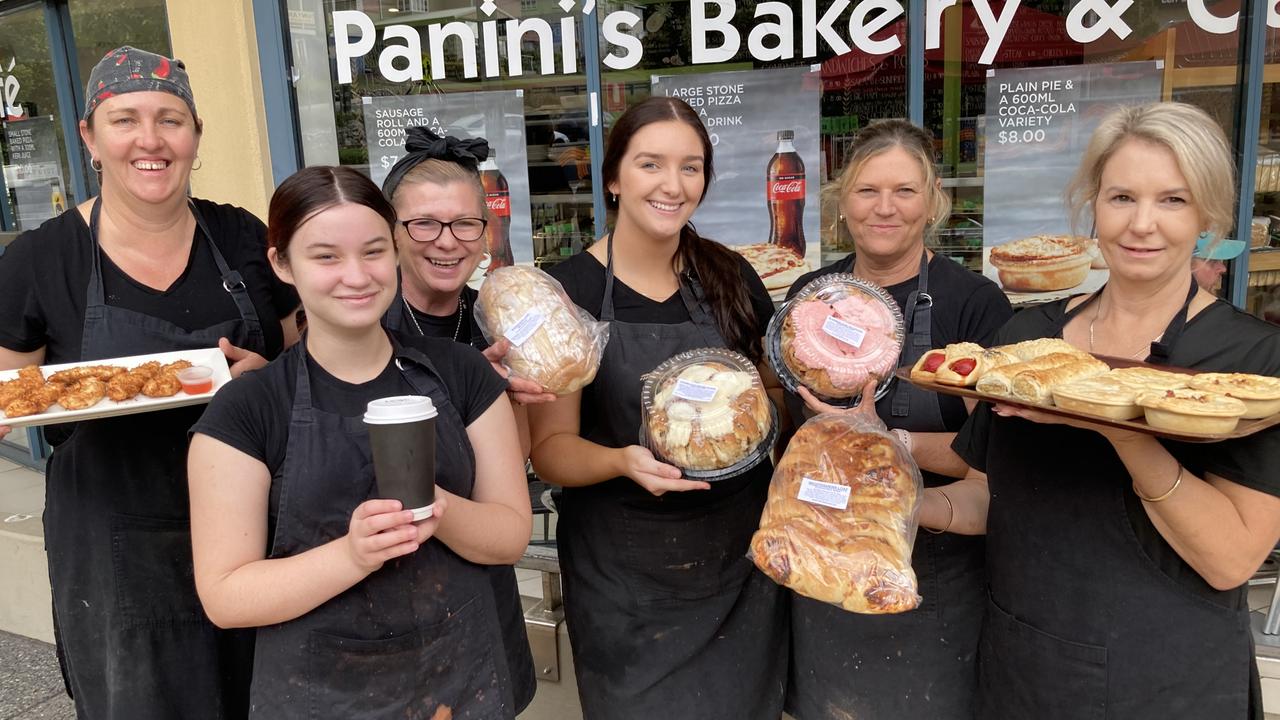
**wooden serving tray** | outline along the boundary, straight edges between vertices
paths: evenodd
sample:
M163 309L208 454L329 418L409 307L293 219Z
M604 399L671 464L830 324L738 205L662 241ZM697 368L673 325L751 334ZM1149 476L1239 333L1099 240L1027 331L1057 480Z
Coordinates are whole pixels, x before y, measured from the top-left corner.
M1099 425L1125 429L1177 441L1203 443L1218 442L1248 436L1280 424L1280 413L1265 418L1248 420L1241 419L1233 431L1219 434L1203 433L1178 433L1151 427L1141 418L1130 420L1117 420L1087 413L1065 409L1052 405L1040 405L1013 398L979 392L971 387L961 387L910 379L911 366L897 368L896 375L900 380L937 393L1032 409L1058 416L1083 420ZM1113 368L1142 366L1169 372L1193 375L1198 372L1191 369L1166 366L1116 357L1095 355Z

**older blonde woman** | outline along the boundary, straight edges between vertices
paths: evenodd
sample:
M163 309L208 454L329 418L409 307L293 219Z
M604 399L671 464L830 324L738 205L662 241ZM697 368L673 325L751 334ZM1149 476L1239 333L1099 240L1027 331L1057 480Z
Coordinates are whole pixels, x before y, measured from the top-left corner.
M954 445L972 466L970 492L955 497L955 528L986 533L990 599L980 647L979 715L988 718L1223 718L1262 717L1244 586L1280 536L1280 430L1222 443L1187 444L1085 423L1067 423L1041 413L998 405L977 410ZM1097 292L1024 311L999 332L998 342L1060 336L1084 351L1204 370L1280 374L1280 331L1199 289L1189 267L1199 234L1206 231L1222 237L1232 224L1233 194L1231 154L1221 128L1201 110L1177 102L1118 109L1102 121L1085 153L1069 195L1078 221L1094 220L1101 250L1111 268L1109 284ZM991 489L981 493L982 471Z
M951 533L950 492L968 468L949 446L968 416L964 402L899 383L878 402L864 401L855 412L876 414L906 442L923 471L926 489L921 523L933 532L919 534L911 560L920 580L925 603L913 612L891 616L861 616L796 595L792 597L793 656L788 708L796 717L806 720L831 717L832 707L856 717L971 718L975 679L975 657L984 601L983 540ZM996 284L927 249L926 240L946 219L951 207L933 168L933 140L929 132L904 120L890 120L869 125L855 139L837 187L841 219L854 240L856 253L799 279L790 290L793 295L812 279L833 272L850 273L884 287L904 311L909 337L900 364L909 366L928 350L956 342L989 343L997 329L1013 315L1010 305ZM790 395L788 404L797 425L804 420L800 399ZM802 389L810 410L835 412Z

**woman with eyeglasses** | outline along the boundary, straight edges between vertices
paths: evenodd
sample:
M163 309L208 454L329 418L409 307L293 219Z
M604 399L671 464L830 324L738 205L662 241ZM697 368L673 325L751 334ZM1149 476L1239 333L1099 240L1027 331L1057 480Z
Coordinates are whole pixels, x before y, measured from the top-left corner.
M400 295L383 316L384 326L402 333L451 339L480 349L501 376L509 375L499 362L509 347L505 338L490 347L476 324L474 309L478 291L467 284L486 255L485 233L489 218L477 166L492 152L484 139L463 140L438 136L422 126L407 129L406 152L392 168L382 186L397 215L395 230L401 276ZM503 636L518 713L533 699L536 683L514 568L510 565L495 565L488 567L503 628ZM509 393L517 417L523 457L527 457L527 424L523 404L555 399L533 381L508 377Z

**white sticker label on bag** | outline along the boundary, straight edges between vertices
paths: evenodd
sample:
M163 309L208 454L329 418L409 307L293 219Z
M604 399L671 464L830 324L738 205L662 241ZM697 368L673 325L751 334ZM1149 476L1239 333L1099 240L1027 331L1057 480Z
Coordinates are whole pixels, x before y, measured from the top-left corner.
M710 402L715 396L717 392L717 387L711 385L693 382L682 379L678 379L675 387L673 393L676 397L687 400L698 402Z
M822 331L834 338L855 348L859 348L866 336L866 330L840 320L834 316L829 316L822 325Z
M851 490L849 486L815 480L804 476L797 496L800 500L814 504L841 510L847 509Z
M539 328L545 320L544 315L536 310L529 310L519 320L506 331L505 336L513 346L518 347L527 341Z

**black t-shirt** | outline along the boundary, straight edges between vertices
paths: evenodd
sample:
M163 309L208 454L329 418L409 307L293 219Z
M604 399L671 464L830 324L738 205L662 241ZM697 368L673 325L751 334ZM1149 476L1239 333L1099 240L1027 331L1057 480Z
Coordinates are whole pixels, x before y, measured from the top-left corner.
M475 306L479 291L464 285L461 292L462 305L460 309L445 316L431 315L409 306L417 322L417 326L426 336L454 340L456 335L456 341L483 350L489 346L475 321Z
M552 268L549 273L561 282L572 301L598 319L600 315L604 296L606 268L592 254L583 252ZM620 322L670 324L688 322L691 318L678 291L665 301L655 301L641 294L615 278L613 293L615 319ZM712 490L693 493L667 493L660 502L668 508L699 506L736 493L749 486L757 488L768 484L773 465L766 460L743 474L712 484ZM755 318L755 338L762 337L774 310L770 297L758 275L746 260L735 254L740 276L747 288ZM584 430L595 426L597 407L611 408L626 402L639 403L638 392L635 398L595 398L596 385L584 387L581 406L581 426ZM639 496L645 503L653 501L650 496L629 480L623 480L619 486L626 492ZM578 490L588 492L607 492L605 484ZM732 348L745 354L745 348Z
M572 301L598 319L602 308L605 284L605 267L590 252L582 252L551 268L548 272L561 283ZM675 324L690 321L690 316L678 292L663 301L655 301L634 290L615 278L613 293L615 319L623 322L640 323ZM748 290L750 301L756 317L757 337L762 337L774 310L773 304L763 283L756 272L745 259L735 255L739 264L739 272ZM734 349L743 352L743 347Z
M970 342L989 347L996 333L1014 314L1005 295L995 283L936 252L929 262L929 294L933 299L930 328L932 347L941 348L951 343ZM968 416L963 400L954 396L938 396L946 432L955 432L963 425ZM831 274L852 272L854 257L850 255L818 270L805 274L792 285L787 294L789 300L812 280ZM904 314L909 296L917 287L918 277L884 288L893 298ZM906 316L905 320L909 330L912 319Z
M1002 423L1001 434L1038 457L1036 472L1048 482L1073 483L1071 462L1056 463L1053 458L1062 453L1087 454L1096 475L1114 467L1117 475L1113 481L1124 488L1132 484L1110 445L1095 433L1056 425L1037 425L1021 419L995 417L989 404L981 402L952 445L970 466L985 472L992 457L1003 449L989 445L994 423ZM1280 377L1280 329L1219 300L1189 320L1171 352L1169 365L1206 371L1241 372ZM1214 443L1185 443L1161 439L1161 443L1189 471L1202 477L1206 472L1271 495L1280 496L1280 426L1244 438ZM1135 494L1125 493L1128 519L1148 556L1172 579L1210 599L1229 606L1238 601L1231 594L1214 591L1160 536ZM1055 335L1052 331L1064 315L1067 299L1020 312L996 334L995 345ZM1004 476L988 476L994 500L1002 483L1021 482L1023 473L1015 466ZM1001 460L1008 465L1009 452ZM1057 471L1062 478L1051 477Z
M283 463L287 448L290 417L296 390L297 363L305 356L312 390L312 401L317 409L350 418L363 417L368 402L375 398L416 393L392 360L376 379L362 384L349 384L331 375L300 348L298 352L289 352L262 369L248 372L219 390L191 432L204 434L221 441L264 463L273 476ZM402 344L422 350L432 362L464 424L468 426L482 415L507 388L507 384L476 349L451 341L401 332L396 335Z
M17 238L0 259L0 346L19 352L29 352L46 347L45 362L51 364L80 361L87 288L92 265L90 230L75 207ZM194 330L241 317L230 295L225 291L207 239L197 228L187 269L170 287L162 291L149 288L128 277L104 253L100 253L105 302L109 305L130 309L171 322L185 330ZM278 280L266 259L264 224L242 208L196 199L195 203L228 265L241 273L264 330L268 359L280 353L283 342L280 321L299 305L294 288Z

